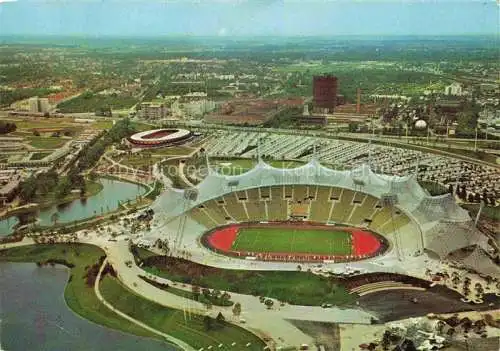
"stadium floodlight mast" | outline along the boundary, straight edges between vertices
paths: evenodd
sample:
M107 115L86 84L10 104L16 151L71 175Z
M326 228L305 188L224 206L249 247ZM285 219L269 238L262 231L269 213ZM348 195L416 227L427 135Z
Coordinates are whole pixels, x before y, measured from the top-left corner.
M372 138L369 138L368 144L368 165L372 170Z
M391 217L390 216L391 223L393 226L394 231L393 231L395 247L397 256L399 261L403 261L403 257L402 250L400 240L399 229L394 226L395 206L397 204L398 200L397 194L394 191L394 181L395 180L391 179L390 184L390 192L382 195L381 199L384 206L389 208Z
M196 202L198 195L198 188L189 188L184 191L183 211L180 219L174 243L174 252L178 252L182 242L183 238L188 215L187 211L191 206L192 202Z
M420 157L422 155L418 154L417 153L417 157L416 164L414 174L415 174L415 178L418 179L418 173L419 169Z
M205 157L207 169L207 172L211 171L210 170L210 166L208 152L209 151L205 150Z
M480 218L481 213L485 205L485 201L481 201L480 204L480 206L477 214L475 220L474 225L477 230L477 225Z

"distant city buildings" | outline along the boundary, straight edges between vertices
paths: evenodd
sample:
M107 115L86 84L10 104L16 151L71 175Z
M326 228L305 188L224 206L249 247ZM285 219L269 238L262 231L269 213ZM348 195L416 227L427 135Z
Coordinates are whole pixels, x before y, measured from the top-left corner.
M192 101L183 103L176 101L172 103L171 110L173 115L181 116L186 115L192 117L201 117L206 113L214 111L216 108L216 103L213 101L204 99L202 100Z
M140 109L138 113L139 117L143 119L153 120L162 119L168 116L169 110L163 102L144 102L140 104Z
M480 112L479 111L479 116L478 121L479 125L483 127L488 127L498 129L500 130L500 110L494 110L486 109Z

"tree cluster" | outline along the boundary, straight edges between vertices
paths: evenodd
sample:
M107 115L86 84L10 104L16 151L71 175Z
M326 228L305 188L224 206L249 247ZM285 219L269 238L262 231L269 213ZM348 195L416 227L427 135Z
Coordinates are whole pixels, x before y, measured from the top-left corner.
M38 197L46 195L50 193L54 193L56 198L60 199L63 198L70 193L72 189L79 188L82 195L85 193L85 178L74 168L68 172L67 176L60 177L55 170L52 169L46 172L31 176L22 182L20 186L20 196L23 201L28 202L35 200Z
M16 131L17 127L15 123L6 122L0 121L0 134L7 134Z
M219 312L215 319L211 318L210 316L206 315L203 320L204 326L206 331L221 329L224 327L225 321L225 317Z
M104 133L103 137L97 140L93 143L89 143L81 150L77 166L78 171L82 171L89 168L93 167L104 153L106 148L112 144L121 141L121 139L129 136L135 132L135 129L128 119L123 119L118 122L108 131Z

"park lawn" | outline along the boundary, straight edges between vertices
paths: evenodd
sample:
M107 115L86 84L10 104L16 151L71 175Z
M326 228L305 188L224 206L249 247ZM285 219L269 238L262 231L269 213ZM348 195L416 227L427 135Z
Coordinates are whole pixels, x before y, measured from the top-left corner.
M43 245L37 245L23 246L0 251L0 261L25 262L36 262L45 261L51 259L60 259L73 264L75 266L70 269L70 276L64 292L65 299L69 307L76 313L87 319L110 328L141 336L159 338L158 336L124 319L116 314L100 303L95 294L93 287L88 287L85 282L84 277L86 272L86 268L98 262L100 257L104 256L104 252L99 248L91 245L83 244L61 244Z
M115 161L117 161L123 165L134 168L141 168L145 166L151 166L157 161L145 154L137 153L139 154L134 154L126 155Z
M272 166L276 168L279 168L286 169L299 167L305 164L304 162L295 161L277 160L272 160L268 161L265 162L269 163Z
M92 125L95 129L102 130L110 130L113 125L113 121L109 120L98 120L94 122L93 121Z
M29 140L29 144L34 147L38 149L56 149L61 147L66 143L70 140L69 139L65 139L58 137L41 137L33 136L26 138Z
M133 127L137 132L141 132L149 130L155 129L158 128L153 125L146 123L142 122L132 121L131 124Z
M142 321L148 325L154 328L186 342L196 349L204 347L206 349L210 346L215 349L220 350L231 350L235 349L248 350L262 350L265 345L258 337L239 327L225 322L220 328L210 330L206 330L204 325L203 316L192 314L190 319L185 320L183 311L165 307L146 299L142 298L129 290L125 287L117 280L107 275L100 284L100 290L105 300L111 303L114 307L132 317ZM225 317L229 318L232 313L229 308ZM251 347L245 347L246 343L251 343ZM233 342L237 343L235 347L230 346ZM225 345L219 349L219 344Z
M309 230L297 229L275 228L240 228L239 232L232 246L232 250L239 251L264 252L321 254L328 255L350 255L352 252L351 233L346 231L332 231L308 229Z
M252 159L218 159L214 160L210 159L209 161L211 165L215 167L219 173L226 175L237 175L242 174L253 168L256 164L256 160Z
M59 103L56 107L63 113L92 112L100 109L109 107L113 110L124 109L134 106L138 101L138 99L132 96L125 95L113 96L103 96L95 94L89 95L83 94Z
M191 147L187 146L170 146L172 147L168 147L155 149L150 150L149 153L153 156L160 156L158 157L164 156L183 155L187 155L194 151L195 149Z
M197 285L205 288L216 289L230 293L238 293L257 296L265 296L297 305L318 306L324 303L330 303L336 305L351 305L356 299L356 295L350 294L348 290L334 279L316 275L309 272L289 271L252 271L220 269L199 264L178 258L159 256L142 256L143 252L137 252L136 257L144 263L143 268L149 273L182 283Z
M50 152L36 152L31 156L30 160L40 160L46 157L52 153Z
M215 298L211 296L208 298L201 293L197 296L190 290L185 290L172 286L165 284L159 284L155 281L145 276L140 276L144 281L162 290L166 291L175 295L203 303L209 303L215 306L231 306L235 303L231 301L220 298L222 297Z
M481 216L483 218L487 218L496 221L500 221L500 212L497 207L488 206L484 206L483 211L482 209ZM470 212L472 217L476 217L480 207L480 204L461 204L460 206Z
M61 118L53 119L49 118L37 119L21 119L15 118L13 119L2 119L2 121L8 122L15 123L17 127L17 131L24 130L29 130L30 133L32 133L32 129L41 128L61 128L74 127L74 118Z

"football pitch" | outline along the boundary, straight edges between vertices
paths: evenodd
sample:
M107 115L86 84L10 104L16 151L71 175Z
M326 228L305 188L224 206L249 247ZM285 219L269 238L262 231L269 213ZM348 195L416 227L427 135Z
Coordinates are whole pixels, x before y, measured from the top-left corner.
M324 230L285 228L260 228L240 228L236 238L232 245L232 250L237 251L285 253L301 253L327 255L336 255L343 256L352 254L352 250L351 233L346 231L332 230Z

